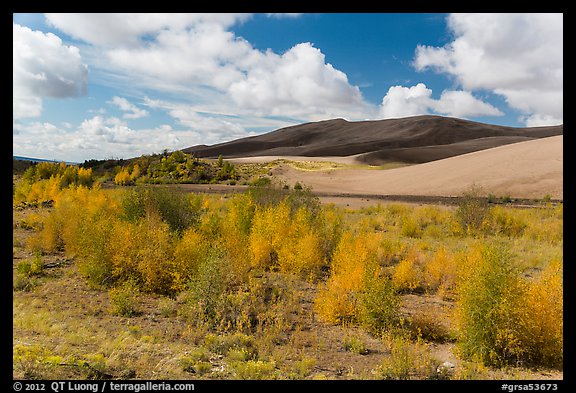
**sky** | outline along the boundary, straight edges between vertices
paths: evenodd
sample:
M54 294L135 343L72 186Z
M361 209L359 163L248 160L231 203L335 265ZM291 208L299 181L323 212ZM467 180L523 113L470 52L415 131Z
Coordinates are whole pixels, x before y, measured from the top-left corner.
M485 14L317 13L287 14L94 14L19 14L13 14L13 155L77 162L92 159L128 158L203 144L209 145L268 132L291 125L336 118L352 121L375 120L428 114L462 118L485 123L519 127L563 124L563 14Z

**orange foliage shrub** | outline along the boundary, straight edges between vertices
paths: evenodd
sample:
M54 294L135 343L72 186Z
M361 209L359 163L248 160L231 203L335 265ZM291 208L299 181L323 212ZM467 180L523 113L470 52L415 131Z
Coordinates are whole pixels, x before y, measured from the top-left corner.
M444 295L449 291L453 289L455 285L457 277L457 262L455 256L450 254L445 247L441 247L429 257L424 265L423 278L427 289L434 291L438 291L439 294Z
M525 317L522 322L523 338L523 343L526 348L526 357L531 363L549 366L561 367L563 358L563 269L561 261L557 260L550 263L537 279L529 283L525 300Z
M419 252L414 248L409 251L407 256L402 260L398 264L395 268L392 280L398 290L404 292L414 292L423 289L424 285L423 260Z
M361 311L360 295L365 288L367 273L375 271L379 263L378 256L378 250L382 240L382 234L373 233L361 234L354 238L350 232L345 232L339 242L332 259L331 268L331 275L326 283L321 285L315 303L315 309L320 319L329 323L339 323L349 321L357 322Z
M210 245L206 240L203 235L192 227L185 232L180 240L176 243L174 251L174 257L170 264L169 272L172 282L171 289L176 292L184 290L191 278L197 274L200 264L204 261L208 254Z
M124 168L119 172L116 175L114 179L115 184L125 186L123 185L128 185L132 184L132 180L129 173L128 168Z
M122 222L118 221L114 227L114 232L110 242L113 274L116 279L122 280L133 279L142 285L144 290L159 293L172 293L173 277L170 273L170 263L173 257L173 246L172 239L168 224L164 222L156 215L150 215L136 223Z
M277 252L280 271L298 274L317 276L323 263L322 246L321 239L314 226L314 222L312 217L310 211L303 207L297 210L295 215L289 223L285 236L280 240Z
M278 258L278 250L283 240L288 234L290 223L290 206L284 201L277 206L257 207L254 214L251 232L249 238L249 244L252 256L251 266L268 269L277 264Z

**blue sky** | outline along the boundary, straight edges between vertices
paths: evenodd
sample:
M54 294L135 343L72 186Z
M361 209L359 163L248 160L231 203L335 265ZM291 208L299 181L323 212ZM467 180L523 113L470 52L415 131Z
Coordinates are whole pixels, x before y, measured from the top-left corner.
M395 118L427 113L511 126L536 126L558 124L563 122L563 14L456 14L321 13L310 14L13 14L13 151L15 155L80 162L86 159L126 158L201 144L212 144L266 132L294 124L340 117L351 121Z

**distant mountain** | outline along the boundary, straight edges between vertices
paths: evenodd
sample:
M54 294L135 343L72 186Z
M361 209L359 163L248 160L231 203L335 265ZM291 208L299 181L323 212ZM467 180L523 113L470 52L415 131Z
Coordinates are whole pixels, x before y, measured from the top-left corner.
M518 142L559 135L563 135L563 125L542 127L521 128L493 125L455 118L427 115L395 119L352 122L341 119L336 119L309 123L283 128L266 134L244 138L210 146L200 145L182 149L187 153L193 153L198 157L214 158L221 154L224 158L266 156L303 156L308 157L331 156L356 156L359 161L374 165L395 161L410 163L422 163Z
M36 162L49 162L56 163L63 162L60 160L50 160L46 159L34 158L19 156L13 156L14 161L15 160L27 161ZM66 161L65 163L68 164L73 165L77 165L80 163Z

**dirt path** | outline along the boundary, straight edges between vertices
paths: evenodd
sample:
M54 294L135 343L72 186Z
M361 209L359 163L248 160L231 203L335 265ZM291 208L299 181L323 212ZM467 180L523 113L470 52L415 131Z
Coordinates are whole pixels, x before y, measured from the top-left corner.
M398 202L412 204L426 204L455 206L460 202L461 197L455 196L409 195L391 195L371 194L332 192L325 191L321 192L316 192L313 190L314 195L318 196L321 202L327 204L333 203L337 206L354 209L382 204ZM249 190L249 186L243 185L201 184L170 184L166 186L178 188L186 192L198 193L217 194L224 195L238 193L244 193ZM541 200L525 198L515 198L506 203L507 206L514 207L538 207L544 205ZM549 203L562 203L562 200L556 199L551 199ZM492 203L505 203L497 200ZM117 187L109 184L105 187Z

